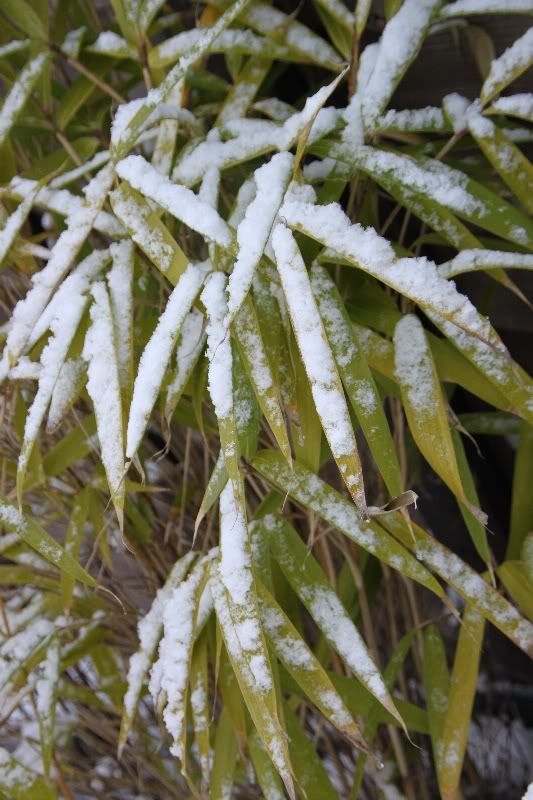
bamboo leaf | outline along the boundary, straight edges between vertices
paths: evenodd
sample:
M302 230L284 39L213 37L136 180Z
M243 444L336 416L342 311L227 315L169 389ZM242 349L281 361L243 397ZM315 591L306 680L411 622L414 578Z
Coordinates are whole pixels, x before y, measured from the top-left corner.
M40 556L85 585L92 587L96 587L96 582L61 545L34 520L30 517L24 516L12 506L7 503L6 499L0 498L0 522L8 531L16 533L18 537L36 551Z
M274 555L291 585L330 644L341 656L346 664L362 683L385 708L402 724L402 720L370 655L363 640L322 571L318 563L308 551L293 529L283 521L273 520L271 527L271 544Z
M533 587L533 582L530 578L526 564L521 561L506 561L498 567L497 574L511 597L521 611L531 620L533 620L533 603L532 599Z
M443 639L436 625L431 624L424 631L424 683L426 695L426 704L434 758L438 777L441 775L442 767L443 743L442 739L448 707L449 687L450 681Z
M234 329L241 354L249 377L259 404L282 452L289 464L291 460L291 452L285 422L281 408L278 388L275 383L269 359L265 348L254 305L248 297L241 306L234 323Z
M255 197L248 206L244 216L237 228L237 256L228 283L228 319L233 319L241 306L251 286L255 270L267 244L275 220L288 185L294 158L290 153L280 153L273 156L268 163L258 169L253 175L256 188Z
M346 392L370 447L377 465L391 495L399 495L402 490L401 475L389 427L379 394L364 354L358 344L349 318L339 293L335 285L324 268L315 263L311 270L311 283L328 339Z
M485 105L530 67L533 62L532 50L533 36L532 30L528 29L525 33L510 46L500 57L493 61L488 75L482 87L480 97L481 103Z
M29 61L18 77L5 99L0 112L0 147L4 144L25 105L29 99L36 83L45 70L49 57L47 53L41 53ZM13 0L7 0L10 4ZM31 9L29 19L31 18Z
M372 522L362 522L353 505L322 480L296 462L291 470L284 462L280 454L268 450L259 452L251 462L255 470L284 494L289 494L297 502L317 514L373 555L414 580L421 583L438 595L443 594L440 586L410 555L391 538L385 535L381 527Z
M60 643L57 636L53 636L48 646L46 656L42 666L42 673L37 682L36 689L36 704L39 721L41 744L41 753L45 775L49 777L53 752L57 697L60 672Z
M321 421L323 429L343 479L362 516L366 516L366 504L361 466L356 443L341 382L312 292L306 268L293 236L286 226L278 224L273 233L272 241L284 293L298 345L310 384L316 409Z
M194 554L190 552L177 561L173 567L163 587L158 590L150 609L138 624L139 649L131 656L129 665L127 689L124 698L118 749L120 755L126 742L134 720L142 690L153 662L159 642L163 633L163 618L166 605L175 589L184 579L195 558Z
M214 748L214 758L210 790L210 800L224 800L232 790L236 766L238 758L238 741L233 728L227 708L223 708L216 729Z
M366 126L370 125L385 109L401 79L421 47L432 19L438 10L440 4L439 0L425 0L422 4L416 0L405 0L400 9L386 25L381 38L375 62L367 84L362 95L362 111Z
M512 501L509 539L505 558L513 560L519 558L522 546L529 532L533 530L533 499L532 494L529 490L529 479L533 466L533 428L531 424L522 421L520 425L518 448L516 453L513 477Z
M528 654L533 653L533 625L521 616L517 610L498 592L483 580L481 576L473 570L463 561L415 523L411 521L407 524L400 515L395 514L380 518L380 524L407 547L415 551L418 558L442 578L485 617L489 620L521 649Z
M295 797L292 778L292 772L286 742L280 722L276 694L268 652L262 631L251 564L251 556L247 528L243 510L236 500L232 485L229 481L221 495L220 505L221 521L221 549L220 562L212 579L212 589L216 612L231 662L250 715L273 763L280 775L291 798Z
M479 521L486 522L486 516L471 503L466 496L456 458L444 400L429 346L422 324L414 315L404 315L396 327L394 335L395 357L395 370L401 389L403 405L412 435L419 449L428 462L456 496Z
M486 117L479 115L468 115L468 129L493 167L530 214L533 213L533 167L528 159L522 153L494 123Z
M258 591L261 617L264 630L276 655L303 690L305 694L320 710L325 717L343 733L350 742L364 751L366 747L358 726L347 709L320 663L289 619L265 587L259 584ZM265 523L268 529L270 520L266 518Z
M88 376L87 389L94 407L98 437L103 462L111 495L121 530L123 525L125 490L124 479L125 467L121 400L118 365L115 343L111 306L104 282L93 283L91 291L93 301L90 308L91 325L86 335L83 356L88 363Z
M166 371L183 324L190 309L202 287L207 272L205 264L190 264L179 279L168 300L165 310L161 316L155 329L143 352L135 380L127 427L126 450L126 458L130 460L134 457L142 439L149 417L156 402Z
M447 711L442 732L439 784L442 800L453 800L457 794L466 747L478 676L480 657L485 625L485 621L477 609L467 604L460 629L451 677Z

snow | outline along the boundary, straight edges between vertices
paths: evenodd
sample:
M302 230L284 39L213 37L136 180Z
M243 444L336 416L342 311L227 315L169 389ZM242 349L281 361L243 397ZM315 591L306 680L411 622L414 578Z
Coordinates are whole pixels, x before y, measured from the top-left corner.
M83 198L64 189L54 189L44 186L40 187L38 182L18 177L14 177L9 184L7 193L15 199L23 199L36 188L38 190L35 199L35 205L41 207L65 217L69 217L77 213L83 214L84 204ZM99 210L94 221L94 228L109 236L123 236L126 232L119 222L111 214Z
M61 651L57 641L48 647L41 674L38 679L36 685L36 706L39 716L45 721L55 715L54 701L54 697L59 677Z
M124 696L124 713L129 719L133 717L142 686L147 675L163 630L163 615L166 604L173 590L183 579L195 557L195 553L189 552L176 562L163 586L157 592L150 609L144 617L138 622L139 649L131 656L129 665L127 690Z
M49 184L50 189L59 189L75 181L79 178L96 169L103 166L109 161L110 153L106 149L98 152L90 159L85 162L80 166L75 168L52 179Z
M94 43L87 49L91 52L96 53L101 53L107 55L119 57L130 56L134 57L134 55L125 39L121 36L111 31L102 31L98 36Z
M357 629L334 591L326 585L301 586L300 592L303 600L311 615L324 635L343 659L350 669L373 695L386 705L390 705L388 692L379 671L372 660L364 642Z
M528 786L524 795L523 794L522 800L533 800L533 782L528 785Z
M292 233L283 224L278 224L274 230L272 240L277 266L294 331L310 383L314 402L335 460L358 452L346 402L334 360L326 338L320 317L312 292L308 274ZM362 494L362 484L355 487L356 495Z
M90 309L91 324L85 338L83 357L88 363L88 373L87 390L94 406L102 460L112 494L116 495L121 487L124 473L124 456L121 400L117 358L114 340L113 320L109 298L104 282L95 282L91 288L92 302Z
M528 621L498 592L454 553L434 544L433 540L429 539L416 542L416 553L418 558L422 560L464 597L471 602L482 615L511 634L517 643L527 651L533 644L533 624Z
M466 272L470 272L479 269L495 268L524 269L533 270L533 254L522 254L506 251L497 251L482 249L464 249L449 262L443 264L438 267L439 274L444 278L449 278Z
M231 417L233 410L232 359L231 343L229 333L224 323L227 313L227 306L225 294L226 280L225 275L221 272L214 272L207 279L201 297L208 315L207 330L207 337L208 345L207 352L209 363L208 384L216 415L219 420Z
M287 48L276 42L267 40L254 34L252 31L244 29L225 29L210 43L209 52L227 52L236 51L248 55L286 58L289 54ZM157 46L151 53L150 63L159 68L175 62L180 58L188 53L190 49L198 44L202 37L204 32L201 28L192 28L167 39Z
M456 290L454 283L441 278L434 263L424 258L397 258L389 242L380 236L372 229L351 223L338 204L331 204L319 206L293 201L286 201L279 213L292 228L302 231L329 246L332 250L354 262L362 269L423 306L450 317L457 324L488 340L493 338L489 322L481 317L470 301Z
M52 392L46 429L47 433L54 431L63 419L75 396L76 389L80 385L85 369L85 365L82 359L68 359L63 363Z
M530 0L456 0L456 2L449 3L442 8L440 12L440 18L448 19L453 17L467 15L499 13L531 13L531 5Z
M32 286L25 298L17 302L11 318L11 325L0 365L0 382L4 378L10 364L21 355L35 324L49 300L54 290L66 274L92 228L95 218L103 203L113 180L113 169L109 164L99 172L86 187L86 202L80 210L76 210L68 217L66 229L62 232L52 250L50 259L44 268L32 278Z
M501 90L531 64L533 57L533 27L530 27L521 37L498 58L492 61L489 72L481 91L481 99L484 104Z
M454 133L457 134L465 130L468 123L468 112L471 107L471 101L467 98L457 93L453 93L446 95L443 99L443 106L444 112L451 122Z
M244 218L247 208L254 198L256 193L256 183L253 174L241 184L238 191L234 206L228 220L229 223L232 227L237 228Z
M419 414L431 413L436 405L434 368L428 342L425 335L423 327L418 319L412 313L402 317L395 327L394 336L395 360L395 374L403 392L405 392L410 406Z
M150 690L156 703L161 690L164 694L166 703L163 714L165 725L173 740L170 752L184 762L183 738L185 731L186 704L190 662L194 642L195 620L200 590L205 577L206 561L204 557L195 567L186 580L173 589L171 594L166 600L163 613L163 637L159 645L159 660L155 674L161 677L156 683L157 693L154 692L154 685L150 682Z
M374 124L374 129L377 133L389 130L395 130L409 132L425 131L434 132L442 132L445 128L445 121L443 111L437 107L428 106L418 109L390 110L378 118Z
M129 385L132 354L132 326L133 322L132 291L134 246L132 242L128 240L123 242L113 243L110 248L113 265L107 276L114 328L120 386L125 387Z
M386 25L380 40L376 61L367 85L364 88L362 96L362 114L366 124L373 124L386 107L403 72L416 55L432 17L438 8L441 0L405 0L398 11Z
M37 393L26 417L23 441L18 463L18 472L24 474L35 440L44 417L72 341L77 330L87 303L87 298L80 292L80 288L84 288L84 283L81 278L62 291L64 304L61 309L58 308L49 325L52 335L42 351L40 360L41 368Z
M117 174L142 194L155 202L178 219L210 240L225 247L229 246L231 242L231 236L229 228L215 210L202 201L188 188L171 182L167 177L162 175L141 156L133 155L124 159L117 164Z
M529 121L533 121L533 93L521 93L509 96L501 97L492 103L492 109L508 115L522 118Z
M37 189L32 189L20 203L16 210L9 216L5 224L0 232L0 265L3 262L19 233L26 220L34 202Z
M3 145L11 130L17 118L30 96L32 90L35 84L43 70L49 57L47 53L41 53L31 60L27 64L19 75L5 99L0 112L0 146Z
M237 227L238 254L228 281L228 317L226 324L234 317L241 305L252 283L254 272L260 260L271 232L274 222L288 185L293 164L293 156L289 153L280 153L272 157L269 161L254 172L256 191L255 196L246 209L244 217Z
M346 125L342 132L342 143L351 148L356 148L364 143L364 131L361 113L361 104L359 95L356 92L352 97L348 105L344 110L342 115ZM328 162L330 159L326 159Z
M433 161L426 161L422 164L409 157L369 147L360 147L357 152L361 167L377 174L388 174L409 191L423 194L460 215L485 214L486 210L484 203L473 196L468 190L468 178L464 174Z
M175 262L176 253L170 242L165 239L160 229L151 225L149 218L152 210L148 204L142 201L138 202L136 198L123 192L119 189L111 193L110 198L115 213L126 226L133 241L164 274L170 270Z
M305 56L305 60L320 64L329 68L334 67L339 68L342 64L341 58L328 42L315 34L308 28L294 19L293 15L287 15L266 3L262 2L255 2L246 8L240 19L266 36L276 36L283 32L286 45Z
M181 327L203 283L207 268L207 264L190 264L179 280L170 296L165 309L160 317L155 330L145 348L141 357L134 385L127 428L126 458L132 459L140 444L149 417L154 406Z

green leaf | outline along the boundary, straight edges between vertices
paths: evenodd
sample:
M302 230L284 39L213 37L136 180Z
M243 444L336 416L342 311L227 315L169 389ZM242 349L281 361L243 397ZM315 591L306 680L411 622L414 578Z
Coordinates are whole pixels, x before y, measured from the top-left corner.
M110 194L110 199L114 212L127 229L133 240L169 281L174 287L186 268L188 260L183 251L160 219L160 215L152 209L142 195L125 182L121 182L118 188Z
M3 498L0 498L0 522L9 531L16 533L21 539L38 552L40 556L85 585L92 587L96 587L96 582L61 545L34 520L20 513Z
M295 776L303 795L308 800L339 800L339 796L334 789L331 783L327 772L317 754L315 746L310 742L297 717L288 703L284 703L283 711L286 723L291 761L294 767Z
M444 399L427 339L422 324L414 315L404 315L396 327L394 337L396 374L400 384L403 404L410 430L419 449L428 462L456 496L479 521L486 522L486 517L470 501L467 497L457 462Z
M48 645L45 659L43 663L43 674L38 678L36 688L36 705L39 722L41 742L41 752L45 776L49 776L51 766L54 744L54 739L58 685L60 674L60 643L57 636L53 636Z
M439 783L442 800L452 800L457 796L462 770L479 671L479 665L485 625L485 621L478 609L467 603L462 619L450 682L447 711L442 730Z
M414 550L419 558L489 620L521 649L528 654L533 654L533 625L521 616L519 612L498 592L462 560L414 522L407 523L398 513L380 517L380 524L394 535L407 547Z
M34 772L11 756L7 750L0 748L0 794L7 800L56 800L58 796L55 790Z
M274 765L279 773L291 798L295 797L290 763L284 734L279 717L277 696L268 652L262 631L252 570L250 547L244 510L236 498L230 481L222 491L220 503L221 527L220 561L217 568L211 570L211 586L217 617L223 634L226 647L244 699L253 721Z
M529 574L527 566L523 561L506 561L497 568L497 574L511 597L521 611L531 620L533 620L533 581Z
M4 144L25 105L29 99L36 83L45 70L49 57L47 53L40 53L28 62L16 80L6 97L0 110L0 147ZM12 0L5 0L11 5ZM30 20L32 12L30 8Z
M273 451L265 450L259 452L251 462L254 469L263 477L271 483L284 495L288 494L307 509L316 513L331 525L337 528L363 548L406 576L424 585L438 595L442 595L442 588L415 559L402 547L390 537L386 535L380 526L373 522L363 522L352 504L317 476L295 462L292 470L286 465L280 454Z
M376 59L367 83L363 88L361 107L365 126L369 127L384 110L392 97L396 88L410 65L420 50L433 17L439 9L440 0L429 0L422 5L416 0L404 0L400 9L386 25L382 34ZM409 36L405 35L405 30L409 30Z
M210 789L210 800L225 800L232 789L238 756L238 743L226 706L222 711L216 727L214 750L214 758Z
M344 704L321 664L302 638L297 630L266 588L258 583L258 597L263 628L273 651L307 696L317 707L330 723L336 727L355 747L365 750L366 746L357 724ZM269 530L268 517L265 521L267 531Z
M118 750L120 754L126 742L134 720L144 684L155 657L157 648L163 632L163 616L165 605L174 590L184 579L195 557L195 553L189 552L175 563L164 585L157 593L150 609L144 617L138 622L138 631L140 647L130 658L127 689L123 702L123 710L118 745Z
M328 582L318 563L309 552L294 530L285 521L273 519L270 525L266 523L271 535L270 540L274 555L294 590L330 644L341 656L349 668L382 705L403 725L401 718L377 668L372 659L360 634L334 591Z
M242 305L234 323L234 328L239 348L242 354L244 363L259 404L282 452L288 462L291 463L291 452L284 418L280 403L279 390L275 382L252 299L248 297Z
M366 516L366 503L361 465L342 385L311 288L309 277L303 260L292 233L283 224L278 224L273 232L272 241L279 273L293 328L303 362L311 387L314 403L329 445L343 479L361 515Z
M498 127L490 120L480 115L468 117L468 127L471 134L477 142L485 156L504 181L531 215L533 212L533 167L531 163Z
M311 283L328 339L346 392L370 447L379 470L392 497L402 492L402 484L400 470L388 423L379 394L364 354L357 341L348 315L336 286L324 268L315 263L311 270Z
M520 426L518 447L516 453L513 477L512 502L509 539L505 558L512 560L519 558L522 546L529 532L533 531L533 494L530 490L530 480L533 468L533 425L523 421Z
M431 623L424 630L423 671L427 710L434 759L438 777L440 776L442 767L441 762L442 758L443 744L442 740L448 707L449 687L450 682L445 650L443 639L437 626Z
M497 58L493 61L488 75L481 89L480 99L483 106L485 105L530 67L533 62L533 49L531 45L533 41L533 31L529 29Z

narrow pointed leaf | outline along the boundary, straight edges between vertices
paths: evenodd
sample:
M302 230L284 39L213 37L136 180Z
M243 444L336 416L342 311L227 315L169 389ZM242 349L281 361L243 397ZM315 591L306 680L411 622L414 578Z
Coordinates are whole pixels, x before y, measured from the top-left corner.
M440 764L439 787L443 800L452 800L457 796L466 748L478 677L480 658L485 626L485 621L478 609L467 603L463 616L462 625L460 629L451 677L447 711L442 731Z
M373 555L414 580L424 585L438 595L442 595L442 588L409 553L389 536L385 535L381 527L373 522L363 522L350 502L322 480L301 465L295 462L292 469L287 466L280 454L273 451L260 451L251 462L256 471L271 483L284 495L288 494L307 509L313 511Z
M358 344L351 323L336 286L324 268L315 263L311 270L311 282L325 330L345 389L371 450L377 465L391 495L395 496L400 494L402 489L401 475L388 423L379 394L364 354Z
M273 234L273 247L285 297L300 352L311 386L314 403L327 439L344 481L362 516L366 516L366 501L364 491L362 471L355 438L341 382L312 292L308 274L292 233L284 226L278 223Z
M341 656L346 664L358 679L389 712L402 724L401 718L377 668L372 659L362 638L338 597L328 582L318 563L309 552L294 530L286 523L280 520L273 522L270 540L274 555L294 590L330 644Z
M160 317L155 330L143 351L134 385L127 427L126 458L132 459L137 451L143 436L148 420L156 401L181 328L192 305L200 291L206 274L205 264L190 264L180 278L169 298L165 309Z
M33 519L23 515L1 497L0 502L0 523L9 531L15 533L41 556L61 570L67 573L85 585L92 587L96 586L96 582L60 544L52 537Z

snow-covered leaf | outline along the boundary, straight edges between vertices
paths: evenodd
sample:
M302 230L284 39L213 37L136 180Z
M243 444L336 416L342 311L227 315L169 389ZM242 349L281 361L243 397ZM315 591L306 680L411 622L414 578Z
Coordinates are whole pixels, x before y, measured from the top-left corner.
M36 83L45 70L49 57L48 53L40 53L31 59L26 65L17 78L6 97L0 110L0 147L4 144L25 105L29 99Z
M481 89L480 97L481 103L485 105L504 90L509 84L515 80L533 64L533 27L529 29L497 58L492 62L489 73Z
M92 401L96 417L98 438L100 444L101 456L115 509L121 530L123 525L123 510L125 494L124 475L125 470L123 428L118 362L115 344L115 337L110 300L104 282L95 282L91 288L92 300L90 308L91 324L85 338L83 357L88 363L88 373L87 390Z
M317 476L296 462L290 468L278 452L266 450L258 453L251 462L255 470L284 494L288 494L307 509L314 512L370 553L407 576L425 586L438 595L442 595L442 588L413 557L391 537L387 536L379 525L362 521L353 504Z
M139 648L130 658L128 673L128 683L126 692L124 696L124 703L119 740L119 753L123 748L126 742L134 720L142 690L153 662L159 642L163 632L163 620L165 608L174 590L184 579L195 558L195 554L190 552L177 561L173 567L164 585L157 593L149 610L139 622L137 627L139 640Z
M155 404L170 360L183 323L201 289L206 273L206 264L190 264L180 278L169 298L165 310L160 317L156 328L142 354L134 386L127 427L126 458L130 460L134 457L140 444L150 415Z
M272 240L278 270L297 342L310 383L314 402L326 437L343 479L362 516L366 516L366 503L361 466L354 433L351 423L342 385L312 292L308 274L303 260L291 231L279 223L274 230Z

